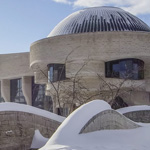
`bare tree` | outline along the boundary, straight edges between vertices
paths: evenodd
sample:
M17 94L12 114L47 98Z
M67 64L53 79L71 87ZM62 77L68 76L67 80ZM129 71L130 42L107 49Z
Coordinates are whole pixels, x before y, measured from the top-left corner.
M99 74L97 74L98 77L100 81L102 81L101 85L100 83L99 91L101 94L104 100L108 101L108 102L111 106L113 109L117 109L122 107L126 107L129 105L121 98L124 97L131 97L131 94L136 91L144 91L143 86L142 88L143 83L139 83L137 84L135 80L131 80L129 77L130 75L125 77L121 79L114 79L115 81L115 83L111 81L107 81L107 79L103 77Z
M42 74L46 77L52 88L49 92L50 92L52 97L55 97L55 101L58 105L60 109L60 114L63 115L63 113L61 110L67 106L69 109L69 113L70 113L77 107L91 100L96 98L103 99L109 102L110 105L115 109L121 107L125 107L128 105L123 101L122 96L127 95L125 96L130 96L133 91L142 90L142 86L140 83L139 85L135 84L134 80L129 80L132 76L133 72L128 72L122 75L122 79L116 79L116 81L114 84L112 81L108 81L105 77L97 73L97 78L99 82L96 84L99 84L99 88L98 88L91 92L91 90L86 84L87 81L84 81L84 77L80 74L84 68L85 67L87 66L90 61L89 57L84 63L81 64L81 65L77 70L71 77L61 81L61 77L63 73L68 62L68 59L70 56L74 51L73 49L66 57L64 63L64 65L58 77L58 81L54 83L42 69L38 68ZM130 86L126 86L127 83Z

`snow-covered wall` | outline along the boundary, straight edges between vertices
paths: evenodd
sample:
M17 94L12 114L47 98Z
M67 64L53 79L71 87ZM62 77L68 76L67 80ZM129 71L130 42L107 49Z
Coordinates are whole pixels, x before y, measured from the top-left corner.
M34 107L21 104L11 103L1 103L0 106L0 149L17 149L19 150L24 149L28 149L30 148L34 133L34 132L37 128L43 136L49 138L55 131L64 119L64 117L59 116L55 114L39 109Z
M98 144L101 140L102 144L103 138L96 138L100 136L98 135L105 132L102 131L107 131L108 133L108 129L131 129L140 127L141 126L135 123L116 111L111 109L110 105L106 102L102 100L94 100L90 102L83 105L77 109L66 118L46 144L45 146L40 149L41 150L56 150L60 149L65 150L81 150L79 145L81 144L84 148L82 149L87 150L96 150L105 149L104 147L98 148L96 148L96 144L94 148L89 148L93 143L93 146L98 139ZM92 131L97 131L98 134L90 139L89 141L88 137L91 135L95 135L93 134L97 133ZM69 148L68 144L69 145L73 145L73 147ZM89 132L91 133L86 133ZM85 134L80 134L83 133Z

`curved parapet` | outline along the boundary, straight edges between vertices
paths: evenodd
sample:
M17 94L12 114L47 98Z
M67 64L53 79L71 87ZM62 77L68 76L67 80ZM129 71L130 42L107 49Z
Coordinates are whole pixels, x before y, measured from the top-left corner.
M146 32L101 32L103 33L99 32L97 33L89 33L70 35L65 35L53 37L51 37L39 40L31 44L30 51L30 67L32 67L36 70L39 66L43 67L48 64L53 63L64 63L66 59L67 56L69 55L68 61L70 62L75 61L84 60L89 58L93 60L101 60L102 62L112 60L124 58L139 58L143 60L145 62L147 57L144 56L149 56L149 45L150 34ZM144 52L141 52L141 49L144 49ZM116 55L117 52L119 56ZM135 44L136 46L136 51L135 48ZM142 43L141 41L142 38Z
M124 116L114 110L106 110L104 111L103 111L97 114L90 119L81 130L80 133L86 133L100 130L117 129L131 129L135 128L140 127L139 125L135 123L128 119Z

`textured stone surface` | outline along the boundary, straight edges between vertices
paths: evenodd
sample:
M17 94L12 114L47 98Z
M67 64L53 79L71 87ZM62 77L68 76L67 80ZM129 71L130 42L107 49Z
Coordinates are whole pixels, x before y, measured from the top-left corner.
M100 130L104 130L119 129L131 129L139 127L141 127L124 116L120 114L114 110L106 110L104 111L103 111L97 114L90 119L81 130L80 133L86 133Z
M25 53L20 53L8 54L4 54L0 55L0 71L1 71L0 75L0 79L4 79L21 78L23 76L33 76L33 72L30 67L29 62L29 54L31 54L27 52Z
M0 150L8 150L6 149L13 150L25 150L29 149L31 144L34 133L34 132L37 128L43 136L49 138L55 131L61 123L47 118L32 114L23 112L18 112L11 111L7 112L0 112Z
M142 110L138 111L135 111L122 114L124 115L128 118L136 122L149 123L150 123L150 110Z
M141 86L137 89L136 93L130 96L125 96L124 101L129 105L134 105L138 104L139 105L143 104L150 105L148 93L150 86L147 81L149 81L150 75L149 66L150 68L150 58L149 60L150 54L150 32L117 32L106 32L84 33L74 34L57 36L53 37L46 38L35 42L31 45L30 54L30 65L35 71L35 75L38 80L37 81L44 84L46 80L40 75L39 70L44 71L48 64L52 63L58 63L63 64L66 62L66 77L69 78L74 77L75 73L77 73L84 63L88 64L82 69L78 75L78 77L82 78L86 83L85 87L86 87L92 91L96 91L100 88L98 87L100 82L98 78L97 79L97 74L99 74L108 82L115 83L116 86L117 79L105 78L105 62L118 59L131 58L135 58L143 60L145 64L144 69L145 69L144 76L144 80L137 80L132 83L126 84L122 85L126 88L133 86L133 83L137 87ZM142 92L139 92L141 87ZM49 91L50 94L51 92L52 88ZM134 98L136 95L136 101ZM70 54L68 58L68 54ZM131 100L131 96L133 97ZM67 63L66 61L67 56Z

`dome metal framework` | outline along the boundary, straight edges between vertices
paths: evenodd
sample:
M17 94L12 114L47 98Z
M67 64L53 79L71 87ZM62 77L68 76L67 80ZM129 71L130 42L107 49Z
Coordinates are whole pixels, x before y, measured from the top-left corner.
M141 20L135 16L127 12L122 9L115 7L108 7L104 6L106 7L96 7L84 9L76 12L70 15L60 22L52 31L48 36L49 37L61 35L71 34L82 33L93 32L112 31L143 31L150 32L150 27Z

